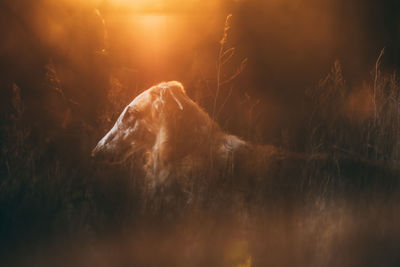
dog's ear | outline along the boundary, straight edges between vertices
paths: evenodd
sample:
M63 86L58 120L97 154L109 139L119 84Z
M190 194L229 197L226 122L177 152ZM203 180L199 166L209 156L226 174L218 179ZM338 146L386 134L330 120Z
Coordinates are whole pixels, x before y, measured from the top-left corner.
M184 93L183 88L181 84L161 84L163 85L158 85L160 86L159 97L159 101L154 102L154 105L157 110L159 110L161 105L165 105L170 102L177 105L177 107L181 110L183 110L183 99Z
M176 88L167 87L165 90L164 94L165 96L165 93L169 93L172 98L178 106L180 110L183 110L183 106L181 102L178 98L182 92L175 92L174 94L174 92Z

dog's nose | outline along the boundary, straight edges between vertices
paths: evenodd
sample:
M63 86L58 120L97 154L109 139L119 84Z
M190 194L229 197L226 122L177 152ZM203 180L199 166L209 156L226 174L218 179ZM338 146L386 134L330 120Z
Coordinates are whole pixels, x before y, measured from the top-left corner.
M92 158L97 161L101 162L106 161L110 161L111 157L112 159L112 155L105 147L101 146L98 146L98 145L92 150L91 154Z
M99 153L99 147L97 146L92 150L91 155L93 158L99 158L99 155L102 153Z

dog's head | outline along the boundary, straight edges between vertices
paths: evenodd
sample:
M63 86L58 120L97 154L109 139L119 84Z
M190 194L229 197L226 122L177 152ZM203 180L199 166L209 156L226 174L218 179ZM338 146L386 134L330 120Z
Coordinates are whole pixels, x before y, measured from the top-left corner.
M92 152L92 157L112 163L122 162L134 153L140 150L150 150L155 144L155 143L167 116L173 116L180 112L184 112L185 106L188 98L185 93L183 86L179 82L173 81L171 82L161 83L146 90L136 97L123 111L112 128L98 143Z

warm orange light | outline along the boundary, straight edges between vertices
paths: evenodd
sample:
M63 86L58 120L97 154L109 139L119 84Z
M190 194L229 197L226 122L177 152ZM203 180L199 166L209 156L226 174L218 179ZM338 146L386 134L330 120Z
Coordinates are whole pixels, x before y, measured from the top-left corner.
M203 12L213 10L222 2L219 0L107 0L113 6L128 9L132 12L143 13L184 13Z
M155 29L156 30L160 30L167 21L167 17L166 16L153 14L154 15L148 15L136 16L137 23L139 23L141 27L142 27L148 31L149 31L149 34L154 34Z
M138 10L143 9L157 9L163 6L163 3L166 1L158 0L110 0L111 3L115 5L120 6L130 7Z
M220 37L221 18L220 11L221 0L58 0L43 0L35 11L35 28L41 40L49 46L63 54L68 54L69 59L77 65L89 64L91 55L95 55L102 59L115 60L124 71L129 70L143 80L160 80L175 79L179 73L186 73L196 66L205 65L211 62L212 66L203 68L211 71L214 63L214 53L203 53L203 48L210 43L217 44Z

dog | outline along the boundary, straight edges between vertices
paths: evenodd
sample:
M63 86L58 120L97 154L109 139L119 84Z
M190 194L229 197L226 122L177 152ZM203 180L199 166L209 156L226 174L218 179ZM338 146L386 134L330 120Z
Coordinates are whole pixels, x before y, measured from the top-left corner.
M365 176L379 176L384 168L373 163L357 160L344 156L333 158L326 154L318 154L308 155L300 153L291 152L272 145L255 145L236 136L223 132L216 122L196 103L188 97L182 84L176 81L161 83L151 87L140 94L124 109L112 128L98 143L91 153L94 158L112 163L122 163L133 154L142 151L149 156L144 168L147 178L153 186L164 185L168 180L194 176L200 174L204 176L228 176L239 182L266 182L273 185L277 183L289 185L297 184L304 184L304 180L299 179L308 165L317 166L325 172L335 172L335 175L343 176L347 171L353 177L355 172L364 181Z

